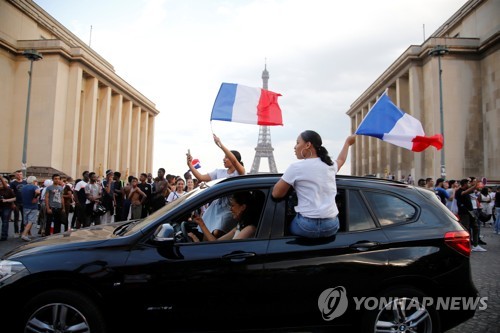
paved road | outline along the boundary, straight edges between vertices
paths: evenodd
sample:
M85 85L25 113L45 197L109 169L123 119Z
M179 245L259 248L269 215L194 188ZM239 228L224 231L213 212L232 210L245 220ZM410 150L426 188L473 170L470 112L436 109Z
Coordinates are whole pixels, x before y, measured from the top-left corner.
M487 245L481 246L489 251L487 252L471 252L471 268L474 282L478 290L481 297L488 297L487 309L482 311L476 311L475 316L466 322L446 332L447 333L500 333L500 235L495 234L492 227L481 227L481 234Z
M484 246L489 252L472 252L471 257L471 263L473 278L481 297L488 296L487 309L485 310L476 312L475 316L466 322L445 333L500 333L500 235L493 234L493 227L482 227L481 232L483 239L488 244ZM6 241L0 242L0 257L11 249L23 243L23 241L11 234L11 237ZM14 229L11 224L10 229ZM39 229L34 229L34 233Z

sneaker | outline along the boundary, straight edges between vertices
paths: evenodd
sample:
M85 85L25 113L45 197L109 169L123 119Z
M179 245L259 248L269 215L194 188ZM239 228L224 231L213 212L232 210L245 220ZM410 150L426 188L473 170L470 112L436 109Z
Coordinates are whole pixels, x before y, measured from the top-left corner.
M487 243L480 239L478 241L479 246L480 245L487 245Z
M487 250L478 245L479 246L473 246L471 250L471 251L476 252L486 252Z
M23 236L25 235L21 236L21 239L24 241L28 241L26 242L32 241L30 240L32 239L27 236Z

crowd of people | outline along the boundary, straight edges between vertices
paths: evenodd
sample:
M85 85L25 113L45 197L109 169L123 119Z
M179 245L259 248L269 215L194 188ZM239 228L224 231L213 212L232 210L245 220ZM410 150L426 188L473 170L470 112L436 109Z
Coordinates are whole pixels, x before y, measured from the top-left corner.
M95 172L83 171L81 179L67 178L55 173L51 178L39 183L35 176L30 176L23 180L22 170L17 170L10 181L0 176L0 204L2 225L0 241L7 240L9 232L9 225L13 223L15 236L27 241L31 240L32 227L37 226L40 237L71 229L77 229L89 226L143 218L192 190L197 186L198 180L192 177L190 171L183 175L187 179L169 174L165 175L165 169L159 168L157 177L153 178L152 173L141 173L139 177L128 176L126 181L122 180L120 171L107 170L102 180Z
M492 226L495 234L500 235L500 194L500 186L487 186L486 179L480 180L475 177L470 177L459 180L447 180L443 178L439 178L435 181L430 177L426 178L420 178L417 182L417 186L433 190L439 199L451 212L457 216L460 222L469 232L471 236L472 251L477 252L483 252L488 251L480 245L488 245L481 237L481 227ZM409 182L409 177L403 180Z
M196 188L199 182L246 174L239 151L227 149L216 135L213 142L224 152L224 168L202 175L192 163L193 157L187 153L187 164L190 170L181 177L166 173L164 168L159 168L155 179L151 173L140 173L139 178L129 175L126 180L122 180L120 171L106 170L103 180L95 172L83 171L81 179L72 180L57 174L39 184L36 176L29 176L24 180L22 170L17 170L10 181L0 176L0 203L2 227L0 240L4 241L8 238L10 221L14 223L14 235L26 241L31 241L31 227L37 225L39 236L45 236L71 229L78 229L90 226L143 218L154 212ZM228 231L224 221L232 219L229 198L221 201L218 205L212 205L203 212L208 216L214 215L209 221L220 221L209 227L217 238ZM221 210L214 209L220 206L225 209Z

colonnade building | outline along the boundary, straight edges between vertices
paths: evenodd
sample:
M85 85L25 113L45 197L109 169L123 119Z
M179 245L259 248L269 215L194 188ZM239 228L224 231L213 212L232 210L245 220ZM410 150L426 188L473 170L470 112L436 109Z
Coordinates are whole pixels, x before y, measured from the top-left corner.
M500 32L500 0L470 0L463 6L421 45L412 45L353 103L347 113L351 120L351 132L355 131L374 103L387 89L389 97L400 109L421 121L426 135L441 134L441 109L443 118L444 156L446 179L457 179L472 176L500 181L500 55L499 50ZM398 180L411 174L414 179L430 177L436 178L441 176L441 152L432 147L421 153L415 153L368 136L359 136L353 148L351 158L351 174L356 175L375 175L381 178L391 174ZM439 66L441 66L441 86L439 82Z
M159 112L152 102L115 73L113 66L31 0L0 0L0 119L2 131L0 146L0 173L11 173L21 167L27 108L30 61L22 54L27 50L35 50L43 56L42 60L33 62L30 99L27 153L28 176L32 170L48 169L79 178L84 170L94 171L101 174L108 169L128 174L152 171L155 117Z

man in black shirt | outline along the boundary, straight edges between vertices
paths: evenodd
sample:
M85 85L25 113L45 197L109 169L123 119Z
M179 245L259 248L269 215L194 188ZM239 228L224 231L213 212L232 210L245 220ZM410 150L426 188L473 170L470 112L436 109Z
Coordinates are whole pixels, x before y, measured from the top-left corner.
M487 251L487 250L478 245L479 237L479 228L477 220L474 213L470 195L476 188L477 184L476 179L471 183L469 179L462 179L460 182L460 188L456 191L455 196L457 203L459 219L461 224L468 230L471 235L472 251L479 252L483 252Z
M119 222L124 220L123 211L124 198L123 189L124 185L122 181L121 180L121 173L115 170L113 180L114 178L114 184L113 188L114 190L115 212L115 217L114 221Z
M17 170L15 173L15 179L10 182L9 186L14 192L16 196L15 206L14 211L14 229L16 236L24 231L24 217L22 199L22 188L28 183L23 179L23 175L22 170ZM19 220L19 215L21 215L21 222L18 226Z
M142 205L142 209L141 218L145 218L150 212L150 205L152 194L152 186L147 181L149 176L145 173L141 173L140 178L140 183L138 184L138 188L144 193L146 194L146 199Z

